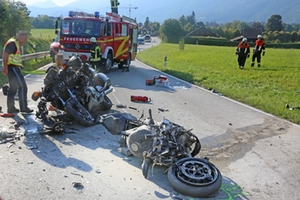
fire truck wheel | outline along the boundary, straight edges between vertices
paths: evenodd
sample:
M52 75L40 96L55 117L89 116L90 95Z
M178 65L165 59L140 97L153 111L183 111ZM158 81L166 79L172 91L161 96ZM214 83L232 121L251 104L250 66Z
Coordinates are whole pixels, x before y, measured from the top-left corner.
M106 58L105 64L106 65L102 66L102 70L100 70L104 73L108 73L112 67L113 63L113 60L112 55L110 52L107 56L107 60Z

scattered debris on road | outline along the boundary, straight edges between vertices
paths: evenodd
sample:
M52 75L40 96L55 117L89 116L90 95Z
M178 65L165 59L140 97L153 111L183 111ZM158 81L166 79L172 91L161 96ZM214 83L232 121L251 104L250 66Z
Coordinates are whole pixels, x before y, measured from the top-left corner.
M116 107L119 108L126 108L128 106L121 104L117 104Z
M137 110L137 108L133 107L128 107L128 108L133 110Z
M159 108L157 109L161 112L166 112L170 110L167 109Z
M30 150L38 149L38 146L28 146L27 149Z
M84 189L84 187L82 183L78 182L73 182L72 184L74 188L78 189L76 190L80 190Z
M144 96L139 96L131 95L131 101L134 102L151 102L152 101L150 97Z

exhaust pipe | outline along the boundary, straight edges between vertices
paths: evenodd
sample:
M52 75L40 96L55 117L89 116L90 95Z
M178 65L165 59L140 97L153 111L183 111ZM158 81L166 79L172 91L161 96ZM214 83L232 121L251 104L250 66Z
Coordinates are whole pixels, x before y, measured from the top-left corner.
M113 87L111 86L106 90L104 92L105 96L106 95L112 92L113 91Z

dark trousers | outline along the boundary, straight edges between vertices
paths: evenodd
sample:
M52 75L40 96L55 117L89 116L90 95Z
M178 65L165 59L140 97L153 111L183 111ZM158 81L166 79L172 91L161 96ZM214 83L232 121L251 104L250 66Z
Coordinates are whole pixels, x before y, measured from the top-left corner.
M18 92L19 100L20 110L25 110L27 107L27 86L25 80L21 71L19 67L9 65L8 68L8 74L9 88L7 100L7 104L8 108L10 108L14 107L14 98L16 94L17 90Z
M94 69L99 69L101 65L101 60L99 61L90 61L90 63Z
M238 62L239 66L243 66L244 67L246 61L247 55L245 54L241 54L243 55L238 55Z
M252 55L252 63L255 63L255 59L257 58L257 63L260 64L261 60L261 53L259 52L255 53Z

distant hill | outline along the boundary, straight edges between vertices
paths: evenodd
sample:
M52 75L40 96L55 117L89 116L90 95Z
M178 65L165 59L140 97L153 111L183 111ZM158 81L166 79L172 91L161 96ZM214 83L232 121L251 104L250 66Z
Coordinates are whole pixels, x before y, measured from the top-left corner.
M283 17L283 21L287 23L300 23L300 4L299 0L282 0L278 1L270 0L250 1L232 0L189 0L185 1L181 0L153 0L149 1L143 0L119 0L119 13L124 15L129 16L129 7L138 7L137 9L131 8L131 17L135 17L138 22L144 22L147 16L152 21L164 22L165 19L174 18L178 19L182 15L190 15L194 11L196 15L196 20L205 22L210 21L215 21L218 23L230 22L234 20L237 20L249 22L253 21L266 22L269 17L273 14L279 14ZM31 12L31 16L36 16L39 14L45 14L51 16L67 15L69 10L83 11L88 12L100 11L100 13L110 12L110 0L78 0L63 7L58 7L50 0L46 2L30 5L28 7Z

